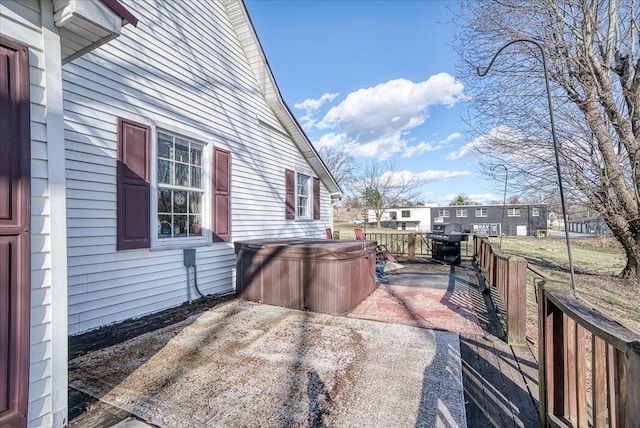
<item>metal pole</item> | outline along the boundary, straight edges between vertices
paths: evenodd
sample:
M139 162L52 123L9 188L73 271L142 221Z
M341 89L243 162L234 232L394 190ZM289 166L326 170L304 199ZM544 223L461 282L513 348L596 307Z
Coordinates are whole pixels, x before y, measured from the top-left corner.
M551 128L559 187L562 211L564 223L566 244L567 248L571 280L571 285L573 293L575 294L575 277L572 259L572 255L568 227L568 219L565 202L559 156L558 144L556 135L554 118L553 114L552 101L547 66L545 53L540 43L534 40L525 38L521 38L510 41L501 47L496 53L489 64L484 70L477 66L477 72L480 77L485 76L488 72L499 54L507 47L515 43L523 42L532 44L539 48L542 56L545 82L547 94L549 112Z
M504 168L505 172L505 179L503 199L502 215L501 220L500 240L500 244L499 245L501 250L502 243L504 220L506 205L506 197L508 177L508 170L506 166L502 164L497 164L490 168L491 172L495 170L495 168L500 167Z

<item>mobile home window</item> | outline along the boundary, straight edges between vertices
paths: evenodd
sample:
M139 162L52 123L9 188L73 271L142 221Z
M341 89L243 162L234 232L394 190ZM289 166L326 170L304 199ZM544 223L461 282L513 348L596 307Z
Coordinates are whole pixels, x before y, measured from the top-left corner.
M447 209L439 209L439 217L444 217L448 218L449 216L449 210Z
M456 217L461 218L467 217L467 209L462 208L458 208L457 210L456 208Z
M410 210L402 210L401 215L401 217L405 218L409 218L410 216Z
M487 208L485 207L481 208L476 208L475 212L475 216L478 217L487 217Z
M508 216L511 217L520 216L520 209L519 207L517 208L508 208L507 213Z

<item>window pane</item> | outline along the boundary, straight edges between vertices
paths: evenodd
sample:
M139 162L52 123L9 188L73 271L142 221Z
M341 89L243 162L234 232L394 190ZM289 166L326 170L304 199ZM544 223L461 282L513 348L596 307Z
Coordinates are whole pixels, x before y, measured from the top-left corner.
M190 236L202 236L201 220L201 216L191 216L190 219L191 219L189 233Z
M187 192L181 191L174 191L173 197L174 207L174 213L187 213Z
M309 185L308 187L309 179L310 177L305 175L299 174L297 176L298 186L298 190L297 188L298 195L308 196L309 192Z
M187 223L187 215L174 215L173 220L173 237L183 237L187 236L187 231L186 227Z
M187 163L189 162L189 142L181 139L176 139L175 150L175 157L176 161Z
M172 238L171 215L158 215L158 238Z
M189 187L189 166L187 165L175 164L175 170L176 176L175 185Z
M202 182L201 178L202 174L202 168L200 167L191 167L191 187L198 188L202 188Z
M158 189L158 213L171 213L171 207L172 191L168 189Z
M171 153L173 152L172 147L172 138L166 134L158 133L158 156L167 159L171 159Z
M188 212L191 214L199 214L203 211L201 211L202 203L202 193L198 192L189 192L189 208Z
M298 214L296 214L300 217L305 217L308 215L307 212L307 200L309 200L305 197L300 197L300 195L297 199L298 204L297 205L298 211L297 209Z
M171 169L172 164L169 160L164 160L158 159L158 183L163 184L170 184L172 180L171 181L172 171L172 167Z
M202 164L202 147L194 144L192 144L191 149L191 163L192 165L201 166Z

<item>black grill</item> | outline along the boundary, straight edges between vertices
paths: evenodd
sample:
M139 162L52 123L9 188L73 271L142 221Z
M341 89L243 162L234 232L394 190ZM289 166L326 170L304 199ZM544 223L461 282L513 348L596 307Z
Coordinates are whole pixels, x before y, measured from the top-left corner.
M459 223L443 223L439 224L434 224L432 233L427 233L426 237L432 241L432 258L450 264L459 265L461 260L460 241L468 241L468 234L463 232L463 226Z

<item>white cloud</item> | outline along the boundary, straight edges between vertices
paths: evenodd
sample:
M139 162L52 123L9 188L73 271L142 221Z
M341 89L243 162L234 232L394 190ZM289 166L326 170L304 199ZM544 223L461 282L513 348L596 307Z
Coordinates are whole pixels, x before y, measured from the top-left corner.
M293 104L295 108L305 110L307 114L312 113L316 111L326 103L334 100L340 93L324 93L320 98L316 99L307 99L300 103Z
M475 153L485 147L490 147L494 141L507 139L516 140L521 139L522 137L521 133L511 128L505 126L501 126L490 130L488 134L483 135L462 146L457 150L449 153L445 158L449 160L456 160Z
M422 183L443 181L452 179L463 176L471 175L472 173L467 170L458 171L430 170L416 173L406 170L389 172L388 170L383 177L392 176L391 182L399 183L404 181L415 180Z
M346 133L335 133L331 132L322 136L319 140L314 142L314 146L319 147L344 147L350 154L356 158L368 157L375 158L379 160L383 160L387 159L394 153L401 151L405 143L401 139L399 134L364 143L360 143L353 139Z
M422 142L416 145L407 147L402 155L403 158L407 158L422 154L426 152L436 151L442 148L452 141L460 137L462 135L458 133L453 133L445 138L436 142Z
M368 88L363 88L351 93L338 105L331 108L319 122L310 122L311 116L305 116L305 123L312 123L319 129L331 130L329 140L334 141L336 135L342 135L341 140L349 145L354 154L385 159L396 153L406 150L410 143L406 138L409 131L423 124L428 117L428 108L439 105L449 107L464 99L463 84L447 73L440 73L430 77L425 81L415 83L406 79L396 79ZM333 100L337 94L326 94L318 100L307 100L294 106L305 109L309 113L317 110L323 103ZM409 149L412 155L436 149L434 143L423 142Z
M467 170L457 171L446 170L446 171L431 170L427 170L417 174L419 180L423 182L427 182L442 181L449 180L458 177L467 176L472 174L472 172Z

